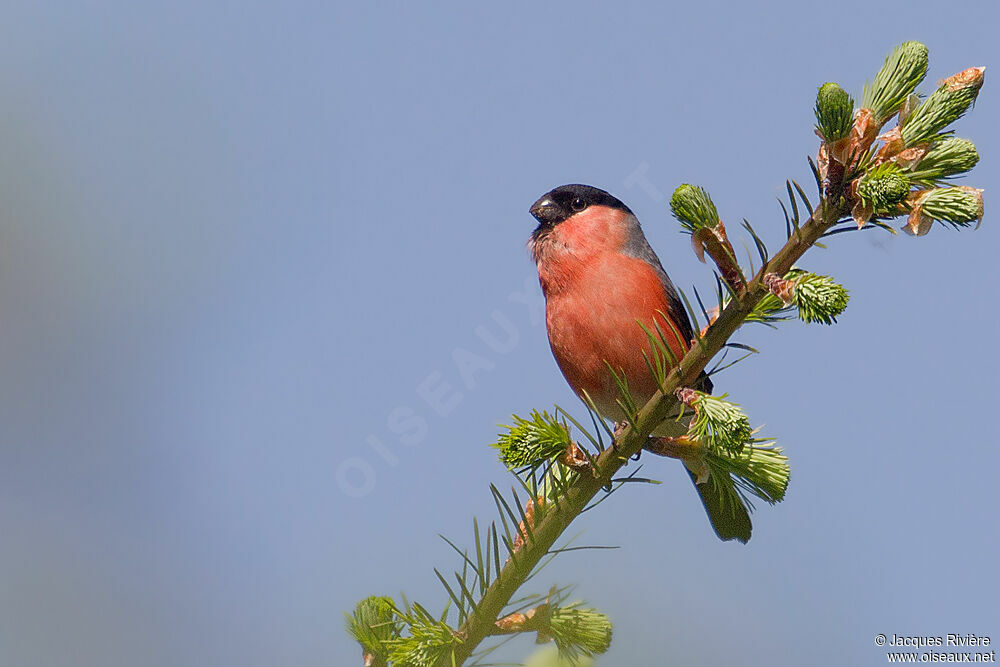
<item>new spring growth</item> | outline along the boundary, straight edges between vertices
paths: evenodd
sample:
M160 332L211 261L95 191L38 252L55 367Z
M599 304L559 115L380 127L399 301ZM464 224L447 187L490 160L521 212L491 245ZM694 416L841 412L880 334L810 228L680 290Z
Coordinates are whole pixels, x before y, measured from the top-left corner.
M385 642L398 638L400 630L399 623L395 617L395 607L391 598L380 596L371 596L362 600L357 604L353 615L346 615L346 629L362 647L365 667L387 664L389 647Z
M613 627L607 616L592 608L581 608L581 601L558 607L554 607L547 603L523 612L512 613L496 621L496 634L511 634L523 632L537 632L537 643L544 643L554 639L561 656L568 660L574 660L581 655L589 656L605 653L610 645Z
M671 211L685 230L692 234L692 244L695 254L701 262L705 262L704 254L708 253L719 268L722 277L734 290L739 291L745 287L746 282L737 262L732 245L728 239L725 227L719 216L715 206L706 190L698 186L683 184L674 191L670 201Z
M787 458L780 448L772 446L768 443L762 444L756 443L746 447L739 453L721 451L708 453L705 458L712 479L716 481L716 488L718 492L729 495L728 501L734 505L741 499L753 508L746 494L753 495L771 504L779 502L784 498L790 478L790 468Z
M688 184L683 184L674 191L670 201L670 205L672 213L686 231L693 232L700 228L714 228L720 220L716 207L710 196L704 188Z
M930 148L916 164L909 173L910 182L931 185L943 179L959 175L969 171L979 162L979 155L975 146L970 140L960 138L951 137L933 143Z
M882 67L876 75L873 82L865 85L862 100L862 107L870 110L875 127L880 127L896 113L926 74L928 66L928 51L926 46L917 41L908 41L897 46L886 58Z
M921 236L929 232L934 220L949 224L956 228L967 227L973 222L980 222L984 213L984 207L982 194L983 190L965 186L958 186L918 191L911 197L910 206L911 212L903 229L912 235Z
M859 179L857 189L858 201L875 215L884 215L905 199L910 190L910 182L907 176L897 164L890 162L886 162L872 168ZM872 214L868 214L864 221L870 218Z
M497 443L491 446L499 449L498 455L501 462L510 470L537 466L566 454L573 444L567 427L545 411L532 410L528 420L513 414L513 425L503 427L508 430L500 434Z
M763 282L772 293L760 301L752 317L747 319L752 321L771 322L780 319L779 314L785 307L791 306L796 308L800 319L808 323L817 323L832 324L845 309L849 299L848 291L829 277L810 273L794 268L782 277L772 273L765 274Z
M581 608L578 602L551 610L547 633L555 642L561 656L573 660L581 655L591 656L604 653L608 650L612 638L613 626L607 616L593 608ZM539 631L539 639L543 639L543 633Z
M676 393L678 399L696 412L690 422L688 435L706 444L710 451L719 450L738 452L752 440L753 434L749 419L739 406L724 399L725 395L718 397L688 388L681 388Z
M821 323L829 325L836 322L836 318L845 310L849 297L847 290L827 276L808 273L797 279L793 293L793 303L798 310L800 319L808 323Z
M410 635L390 641L389 661L394 665L403 665L415 667L437 667L441 665L452 664L455 649L461 644L461 640L447 624L428 617L425 622L409 625Z
M713 491L722 497L724 507L731 507L734 511L745 503L752 507L747 494L753 495L773 504L783 499L790 476L790 470L787 460L780 449L755 438L748 419L739 406L720 397L714 397L689 388L683 388L674 393L679 400L696 411L695 417L691 420L688 435L708 445L701 459L695 461L686 457L682 458L689 470L699 478L699 483L711 483Z
M824 83L818 90L815 108L815 114L817 122L816 130L820 137L828 143L833 143L847 137L852 126L854 103L850 95L837 84L832 82Z
M963 115L975 101L984 81L985 67L972 67L942 81L939 87L912 113L901 132L905 146L909 147L933 140L945 128Z

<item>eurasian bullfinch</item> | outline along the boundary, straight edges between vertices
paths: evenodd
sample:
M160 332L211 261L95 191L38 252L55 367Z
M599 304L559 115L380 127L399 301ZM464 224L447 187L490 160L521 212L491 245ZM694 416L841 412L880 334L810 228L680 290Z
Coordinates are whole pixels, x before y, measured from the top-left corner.
M619 387L608 365L624 375L636 404L643 406L658 388L643 355L643 351L653 359L648 338L640 322L653 331L656 322L663 332L678 331L681 337L665 336L676 359L682 358L693 337L692 327L681 299L644 235L637 218L625 204L607 192L589 185L563 185L545 194L532 205L529 212L539 223L529 242L546 303L546 323L549 342L558 365L575 394L589 396L601 416L619 423L626 418L618 402ZM698 484L695 476L688 470L718 536L723 540L749 541L751 530L750 519L744 507L722 506L720 496L712 492L710 483ZM710 392L712 383L703 375L700 388Z

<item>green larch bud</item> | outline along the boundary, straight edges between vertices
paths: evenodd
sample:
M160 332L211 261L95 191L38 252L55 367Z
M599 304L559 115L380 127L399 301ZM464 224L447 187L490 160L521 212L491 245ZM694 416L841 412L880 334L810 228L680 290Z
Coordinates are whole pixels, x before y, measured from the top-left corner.
M798 309L800 319L808 323L816 323L831 324L836 322L836 318L844 311L848 303L849 297L847 290L828 276L806 273L797 279L793 292L792 301Z
M739 406L731 402L724 400L725 396L717 397L698 391L691 391L689 401L696 413L689 425L688 435L706 444L712 451L723 450L738 452L752 440L753 432L748 418Z
M688 184L683 184L674 191L670 201L671 210L673 214L687 231L692 232L700 228L714 228L718 223L720 219L716 208L707 191L701 187Z
M979 155L974 144L966 139L950 137L934 143L909 174L911 181L918 182L932 183L940 179L958 175L969 171L979 162Z
M920 42L908 41L897 46L886 58L882 67L875 77L873 82L865 85L861 107L871 109L877 125L881 126L898 111L903 103L925 76L928 65L928 48Z
M581 654L588 655L603 654L608 650L612 637L613 627L608 617L595 609L580 608L577 603L551 610L546 633L539 631L539 638L549 635L553 638L561 654L573 659Z
M790 470L787 457L783 455L782 450L771 443L748 445L740 454L722 450L708 453L706 459L712 480L723 483L716 487L729 496L728 505L733 506L740 502L740 493L747 492L771 504L781 501L785 496L790 476ZM741 488L739 494L733 486L733 482Z
M984 81L985 67L973 67L942 81L938 89L927 98L912 114L902 129L902 137L907 147L933 140L937 134L963 115L975 101Z
M950 224L956 229L969 226L973 222L980 222L984 213L984 207L982 194L983 190L965 186L937 188L920 191L911 196L910 207L911 211L906 224L903 229L912 235L922 236L928 233L934 220Z
M387 659L389 647L385 642L398 638L400 630L399 623L395 617L394 604L391 598L380 596L370 596L357 603L353 615L347 615L346 623L348 631L362 647L366 660L373 657L384 663Z
M831 324L836 322L836 318L844 311L849 299L849 295L846 289L828 277L793 268L782 277L772 273L765 274L763 281L771 293L760 301L748 321L774 321L781 318L777 314L791 307L797 308L800 319L805 322Z
M556 458L565 453L571 444L570 434L566 426L544 411L532 410L528 420L513 414L514 425L506 426L507 431L499 435L497 443L492 446L499 450L498 455L501 462L510 470L526 467L533 467Z
M463 641L445 622L427 622L409 625L410 636L397 638L390 641L388 660L391 664L418 667L428 667L454 664L454 651Z
M817 121L817 130L826 142L832 143L847 136L852 126L854 101L837 83L829 82L824 84L818 89L815 110L815 114Z
M903 170L897 164L886 162L871 169L859 179L857 192L860 200L865 204L870 206L875 214L880 215L888 212L899 203L903 202L910 190L910 182Z
M919 205L923 213L936 220L949 223L956 227L969 225L973 222L980 221L984 213L983 190L964 186L939 188L927 191L927 195L920 200Z

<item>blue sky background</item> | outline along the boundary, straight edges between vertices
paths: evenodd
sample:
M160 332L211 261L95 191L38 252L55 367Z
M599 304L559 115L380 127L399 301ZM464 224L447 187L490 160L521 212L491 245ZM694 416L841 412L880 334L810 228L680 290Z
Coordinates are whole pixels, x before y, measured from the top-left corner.
M534 225L526 209L542 192L569 181L610 189L632 207L678 286L714 284L667 212L665 196L683 181L708 186L725 220L750 219L775 249L784 235L778 203L785 177L808 181L815 88L834 79L857 96L893 44L917 38L930 46L932 82L971 65L1000 66L996 9L988 3L770 3L517 4L139 3L6 3L0 31L0 663L13 666L360 665L359 649L344 635L342 613L366 594L404 592L436 609L446 600L430 568L459 566L437 532L468 543L472 516L492 517L488 483L506 481L489 443L512 412L576 403L551 359L536 308L540 293L523 244ZM579 522L583 542L623 549L565 554L536 583L570 583L616 621L615 642L602 664L795 665L882 664L874 635L974 633L1000 641L996 470L996 287L997 95L989 73L977 109L956 126L985 156L967 183L987 188L983 228L958 234L939 226L922 239L871 233L837 236L801 264L833 275L851 290L851 304L837 327L746 328L737 339L763 351L716 380L785 446L794 470L786 502L758 510L749 546L717 542L679 464L651 459L643 470L665 484L628 488ZM502 332L497 317L515 333L510 345L492 350L475 330ZM435 386L454 404L443 416L419 395ZM464 381L454 361L472 354L486 367ZM409 416L425 427L401 440L399 419ZM527 638L504 655L522 659L535 648Z

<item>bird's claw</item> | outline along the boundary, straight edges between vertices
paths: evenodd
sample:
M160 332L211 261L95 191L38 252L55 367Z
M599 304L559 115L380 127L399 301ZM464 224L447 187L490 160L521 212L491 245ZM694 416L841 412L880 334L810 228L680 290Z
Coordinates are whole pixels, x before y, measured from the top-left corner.
M613 427L613 434L614 442L616 443L624 432L629 426L629 422L623 420L619 422L614 422Z
M614 423L613 428L613 440L612 447L615 447L620 438L629 426L629 422L623 420L623 421ZM634 461L639 461L641 454L641 450L630 457Z

